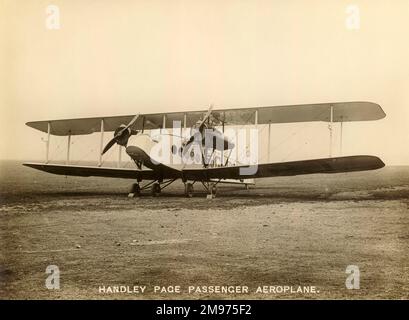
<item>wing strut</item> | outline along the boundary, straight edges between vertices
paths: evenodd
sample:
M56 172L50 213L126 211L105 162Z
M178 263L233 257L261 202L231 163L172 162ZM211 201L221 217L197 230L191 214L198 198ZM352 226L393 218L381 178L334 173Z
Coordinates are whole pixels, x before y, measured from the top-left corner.
M100 167L102 164L102 154L104 146L104 119L101 119L100 130L100 144L99 161L98 166Z
M122 159L121 161L122 155L122 146L120 145L118 145L118 158L117 167L120 168L121 166L121 165Z
M271 123L269 123L268 126L268 143L267 141L268 145L268 162L271 162Z
M162 125L162 127L160 131L163 132L165 130L166 126L166 114L163 114Z
M45 163L48 164L49 162L49 151L50 139L51 125L49 121L47 124L47 132L46 149L46 159Z
M340 127L340 156L342 156L342 148L343 144L342 146L343 140L343 122L341 118Z
M67 149L66 162L67 166L69 164L70 152L71 136L71 134L70 134L66 137L68 137L67 140Z
M331 105L330 110L330 122L328 126L330 135L330 139L329 154L329 158L332 158L332 151L333 133L333 116L334 114L333 105Z

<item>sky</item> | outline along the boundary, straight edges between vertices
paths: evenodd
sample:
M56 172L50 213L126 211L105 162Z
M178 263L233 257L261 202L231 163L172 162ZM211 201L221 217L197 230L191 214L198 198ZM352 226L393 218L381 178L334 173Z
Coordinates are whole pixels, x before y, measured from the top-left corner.
M371 101L380 104L387 115L383 120L370 122L348 123L344 125L342 152L336 147L335 155L369 154L378 156L388 165L409 165L409 0L350 0L306 0L290 1L232 0L186 1L152 0L148 1L66 0L45 1L0 0L0 109L0 159L39 160L45 157L44 134L26 126L27 121L174 111L203 110L211 103L218 109L240 107L272 106L343 101ZM329 139L326 124L274 125L272 161L327 157ZM96 159L99 146L97 137L73 137L72 157L78 159L90 156ZM51 155L56 159L65 158L64 139L51 137ZM59 10L59 26L56 22L54 8ZM266 139L265 128L261 128L261 139ZM339 130L337 126L334 138L339 139Z

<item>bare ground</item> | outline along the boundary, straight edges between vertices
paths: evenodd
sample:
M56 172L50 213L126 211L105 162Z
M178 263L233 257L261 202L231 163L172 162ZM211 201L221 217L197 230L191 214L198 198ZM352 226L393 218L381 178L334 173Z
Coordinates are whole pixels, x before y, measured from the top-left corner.
M182 197L183 188L179 183L166 189L160 197L154 199L148 193L139 198L129 199L125 193L131 181L93 178L68 178L48 175L25 168L16 163L6 162L1 165L0 206L0 232L2 244L0 254L0 298L61 299L175 299L218 298L267 299L296 298L343 299L348 298L405 299L409 298L409 167L385 168L374 172L267 179L257 181L257 188L247 191L239 187L220 187L217 199L207 200L202 192L189 199ZM316 286L319 294L255 294L256 287L265 285ZM188 294L185 289L190 286L237 285L249 287L249 294ZM97 289L103 285L147 286L145 294L100 294ZM51 264L59 266L61 274L61 290L49 290L45 288L46 267ZM348 290L345 286L347 265L358 265L361 275L360 290ZM181 285L181 294L156 294L152 292L155 285L164 286Z

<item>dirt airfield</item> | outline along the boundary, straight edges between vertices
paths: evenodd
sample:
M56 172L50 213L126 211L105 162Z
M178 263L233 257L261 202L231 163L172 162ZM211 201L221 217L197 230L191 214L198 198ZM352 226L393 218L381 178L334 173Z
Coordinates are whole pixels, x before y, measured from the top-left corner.
M164 190L160 197L154 198L147 192L139 198L126 198L127 191L132 181L97 178L79 178L50 175L24 167L19 162L3 161L0 168L0 299L279 299L409 299L409 167L386 167L378 171L330 175L317 175L257 180L256 187L246 190L240 186L221 186L215 199L207 200L202 188L195 184L197 193L190 199L183 197L183 184L177 183ZM246 286L250 292L225 294L188 293L188 286ZM318 293L255 293L258 286L316 287ZM46 267L54 264L60 269L60 290L46 289ZM345 285L347 275L345 271L348 265L357 265L360 271L360 289L348 290ZM100 288L115 287L132 287L137 286L145 287L144 293L102 293ZM180 286L182 293L154 293L155 286L166 288Z

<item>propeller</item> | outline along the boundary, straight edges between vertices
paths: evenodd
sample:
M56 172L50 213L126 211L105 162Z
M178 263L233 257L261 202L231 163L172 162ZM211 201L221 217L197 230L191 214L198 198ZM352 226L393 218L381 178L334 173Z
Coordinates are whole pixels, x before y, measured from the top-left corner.
M207 112L201 121L196 124L194 128L195 130L196 128L201 135L205 126L205 123L212 113L213 105L210 105L210 106ZM185 144L185 147L192 143L195 139L195 133L197 133L197 131L194 132L194 133Z
M209 127L213 131L207 132L204 136L204 129L208 128L206 122L209 118L212 113L213 105L210 105L209 109L201 121L198 121L196 125L192 129L194 130L193 133L187 141L183 145L183 157L185 157L187 153L190 149L188 146L194 142L194 141L199 142L197 139L199 132L200 134L199 139L201 138L200 143L204 146L207 139L211 139L212 146L209 148L221 150L231 149L234 147L234 144L230 142L227 138L225 138L223 133L218 130L214 128ZM202 163L205 168L207 164L204 153L202 149ZM222 149L221 149L219 145L221 139L223 143ZM224 121L223 124L224 127Z
M130 136L137 133L138 131L133 130L132 131L131 126L135 123L139 116L137 113L127 125L123 124L122 124L116 129L114 133L114 137L110 140L104 148L102 152L102 156L104 154L116 143L123 146L127 146L126 145Z

